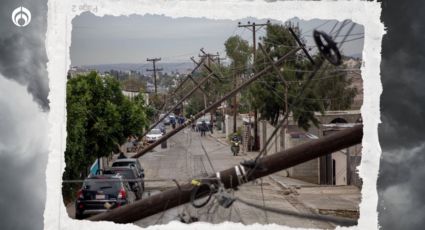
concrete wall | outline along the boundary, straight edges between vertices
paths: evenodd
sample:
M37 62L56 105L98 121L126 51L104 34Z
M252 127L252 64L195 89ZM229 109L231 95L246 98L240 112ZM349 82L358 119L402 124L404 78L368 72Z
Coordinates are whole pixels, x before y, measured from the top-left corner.
M288 169L288 176L294 178L302 180L308 182L318 184L319 182L319 158L303 163ZM287 149L288 148L291 148L309 141L311 141L311 139L307 138L293 138L288 134L285 135Z
M335 185L347 185L347 156L345 152L339 151L332 154L332 160L335 161Z
M272 135L273 131L274 133L275 128L266 121L261 121L259 124L260 145L261 149L264 147L267 141ZM283 150L283 148L280 143L282 138L279 131L278 132L273 138L269 144L267 150L266 149L266 154L273 154L277 152L279 152Z

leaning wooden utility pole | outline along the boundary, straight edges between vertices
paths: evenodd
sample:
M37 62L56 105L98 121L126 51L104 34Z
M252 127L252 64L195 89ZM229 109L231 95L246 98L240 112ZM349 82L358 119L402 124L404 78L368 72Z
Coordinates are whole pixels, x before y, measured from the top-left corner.
M196 84L197 84L196 80L195 82L192 76L203 63L205 59L206 58L203 58L198 62L195 61L193 57L191 57L191 60L196 64L194 69L187 75L186 76L179 84L174 90L171 94L171 96L172 96L177 93L179 89L183 86L186 81L190 79L191 80Z
M241 24L241 22L238 22L238 27L248 28L248 29L252 31L253 47L253 68L256 62L256 31L262 28L262 27L270 24L270 22L268 19L267 23L257 24L255 22L251 23L249 20L247 24ZM254 108L254 143L253 150L259 150L260 146L259 145L258 126L258 113L257 108Z
M217 64L220 69L221 67L221 61L226 60L225 56L224 58L220 58L220 55L217 51L217 57L213 60L217 61Z
M169 98L173 98L173 97L184 84L188 79L192 80L196 86L194 87L199 86L203 84L198 84L198 82L194 80L192 76L197 69L202 65L205 59L204 57L203 59L201 59L199 63L193 60L196 65L194 69L184 78L182 82L180 82L178 86L176 88L171 94ZM144 132L141 136L142 137L144 137L148 132L159 124L169 113L168 114L160 118ZM166 106L166 102L164 102L164 104L160 110L160 111L164 111ZM196 87L198 88L205 93L205 91L200 87ZM170 114L172 112L171 110Z
M157 71L161 71L164 69L160 68L156 68L156 62L161 60L161 58L153 58L151 59L147 58L147 61L151 61L153 64L153 69L147 69L145 70L149 72L153 71L153 75L155 91L155 94L157 94L157 84L156 77L157 77L156 73Z
M214 175L211 175L208 179L200 180L200 184L212 184L226 188L235 188L245 183L274 173L294 166L349 147L361 143L363 135L363 126L359 125L348 129L334 133L328 136L299 145L293 148L264 157L258 162L259 166L242 163L231 168L218 172ZM198 188L197 198L208 195L209 186L199 186L187 183L145 199L137 201L135 203L111 210L107 212L90 217L89 220L96 221L112 221L118 223L130 223L153 215L183 204L190 202L193 190ZM212 192L218 192L215 190L209 190Z
M132 156L132 158L138 158L142 156L153 149L161 143L174 135L201 117L205 114L209 112L213 109L217 107L223 102L229 98L236 95L240 90L244 88L263 75L268 72L272 70L272 66L269 65L257 73L251 78L236 88L235 88L219 100L212 104L208 107L201 111L197 114L191 119L190 119L184 124L174 129L155 142L149 145L143 149L139 152ZM302 48L295 48L290 51L284 55L274 63L277 66L283 64L284 60L294 54Z
M181 99L167 112L156 122L152 125L150 126L149 130L153 129L155 127L166 117L172 112L181 104L201 87L212 75L213 74L210 74L204 78L188 93ZM143 134L142 133L142 137L146 135L147 133L147 132Z
M199 57L204 58L207 60L207 65L204 64L204 68L209 72L213 72L211 66L211 61L215 62L215 60L218 56L219 57L218 53L216 54L206 53L202 47L200 50L203 54L202 55L198 55ZM208 104L207 102L208 100L208 94L205 93L204 96L204 108L206 108Z

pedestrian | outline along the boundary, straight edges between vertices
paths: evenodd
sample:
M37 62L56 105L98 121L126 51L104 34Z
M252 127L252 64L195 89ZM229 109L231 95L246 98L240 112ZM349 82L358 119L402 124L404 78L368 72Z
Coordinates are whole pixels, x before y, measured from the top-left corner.
M209 125L209 129L211 133L212 135L213 133L213 120L211 119L209 124L208 127Z
M201 136L205 136L205 133L208 128L208 127L205 121L203 120L201 124Z

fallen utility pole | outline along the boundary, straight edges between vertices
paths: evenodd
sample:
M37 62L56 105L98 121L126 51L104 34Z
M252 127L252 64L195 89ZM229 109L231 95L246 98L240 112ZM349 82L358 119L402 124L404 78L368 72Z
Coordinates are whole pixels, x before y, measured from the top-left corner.
M200 88L212 75L213 74L210 74L204 78L188 93L173 106L169 111L164 114L162 118L160 118L157 122L152 125L146 133L142 134L142 137L146 135L149 131L155 127L166 117L172 112L183 102L188 98L194 93L196 92L196 90Z
M191 79L193 81L195 80L192 78L193 73L196 72L197 69L201 66L205 59L206 58L202 58L199 62L194 61L192 56L192 61L196 64L195 68L191 71L191 73L187 75L179 85L174 91L171 95L174 95L184 84L188 79ZM197 84L197 82L195 82L193 83Z
M255 168L240 165L218 172L209 178L212 183L219 183L226 188L235 188L245 183L274 173L294 166L349 147L361 143L363 135L363 125L358 126L334 133L328 136L299 145L293 148L264 157L261 162L261 167ZM118 223L130 223L186 203L190 202L192 190L196 187L190 183L182 185L177 184L177 188L170 189L142 200L136 201L135 203L125 206L100 214L90 217L89 220L98 221L106 220ZM198 186L199 198L208 194L206 186Z
M203 63L206 59L205 57L201 59L204 61L198 63L198 62L195 61L193 57L191 57L191 60L197 65L201 65L201 63L204 68L206 66L205 63ZM196 80L194 80L192 76L189 76L189 77L192 81L194 84L198 84ZM200 89L204 95L204 96L208 94L203 88L200 88ZM214 74L211 70L210 73Z
M200 50L203 54L204 55L198 55L199 57L206 58L208 59L207 66L205 63L203 66L209 73L213 73L212 69L211 68L211 61L215 63L216 60L218 60L217 66L218 65L220 68L220 60L218 51L217 54L206 53L202 47ZM222 81L221 77L215 74L213 75L220 81Z
M184 84L188 79L190 79L196 84L194 85L198 85L198 84L192 77L193 73L199 68L205 59L204 57L203 60L202 58L198 64L196 61L194 61L196 65L194 69L192 70L190 74L187 75L174 91L171 95L170 97L171 97L178 92L178 91ZM162 116L164 117L158 119L158 120L155 124L150 126L141 136L142 137L143 137L153 128L161 122L166 116ZM166 102L164 102L164 104L160 110L160 111L164 111L164 110L166 106ZM205 94L205 92L202 88L198 88L201 89Z
M162 142L173 136L177 133L185 128L202 116L206 113L210 111L220 105L224 101L233 96L242 89L247 86L260 77L272 69L272 65L269 65L256 74L251 78L236 88L231 91L222 98L200 112L183 124L162 137L146 147L136 154L131 157L134 158L138 158L142 156L148 152L152 150ZM290 51L283 56L274 63L276 65L281 65L285 59L292 55L302 48L295 48Z

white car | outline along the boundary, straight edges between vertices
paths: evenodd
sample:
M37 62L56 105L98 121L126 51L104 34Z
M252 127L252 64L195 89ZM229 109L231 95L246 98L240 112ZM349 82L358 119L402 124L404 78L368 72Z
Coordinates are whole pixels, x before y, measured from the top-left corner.
M157 128L153 129L146 135L146 139L148 143L152 143L156 141L162 137L163 135L162 131L159 129L155 129Z

